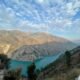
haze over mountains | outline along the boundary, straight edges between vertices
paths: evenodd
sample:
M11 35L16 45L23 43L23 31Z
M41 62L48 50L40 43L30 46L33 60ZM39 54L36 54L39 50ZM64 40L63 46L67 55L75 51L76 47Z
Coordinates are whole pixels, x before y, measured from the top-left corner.
M58 37L51 35L50 34L41 32L37 33L31 33L25 32L27 33L15 30L10 31L2 30L0 32L0 53L4 53L13 58L13 59L24 60L33 60L37 58L40 58L44 56L51 55L65 51L69 49L71 49L77 46L75 45L77 44L75 44L70 41L63 38Z
M74 44L75 43L78 45L80 45L80 40L74 40Z

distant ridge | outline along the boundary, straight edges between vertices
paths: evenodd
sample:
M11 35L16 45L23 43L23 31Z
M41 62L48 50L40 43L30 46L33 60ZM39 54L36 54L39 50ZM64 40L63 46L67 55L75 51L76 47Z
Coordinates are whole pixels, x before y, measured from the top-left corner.
M80 45L80 40L79 39L77 40L72 41L78 45Z

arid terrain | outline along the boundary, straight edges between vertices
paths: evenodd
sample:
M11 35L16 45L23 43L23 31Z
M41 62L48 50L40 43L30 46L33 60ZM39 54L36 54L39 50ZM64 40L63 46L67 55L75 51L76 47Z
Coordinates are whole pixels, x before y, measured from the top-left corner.
M70 41L63 38L58 37L50 34L41 32L37 33L33 33L23 32L15 30L9 31L1 30L0 33L0 53L2 53L6 54L10 57L14 58L15 59L19 59L24 60L22 59L31 60L38 58L49 55L52 55L58 53L64 52L65 50L74 48L76 45L77 44L75 44Z

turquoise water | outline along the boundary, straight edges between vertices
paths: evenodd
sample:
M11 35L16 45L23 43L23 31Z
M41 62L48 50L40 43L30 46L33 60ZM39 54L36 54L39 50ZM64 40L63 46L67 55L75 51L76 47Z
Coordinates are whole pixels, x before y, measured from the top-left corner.
M22 70L21 74L25 76L27 76L27 70L28 66L33 62L27 61L23 61L11 60L10 69L14 69L21 68ZM52 56L47 56L39 60L37 60L35 61L36 67L37 69L41 69L45 67L49 64L55 61L60 55L61 54L57 54Z
M10 65L10 69L14 70L20 68L21 68L22 72L21 71L21 75L26 76L27 76L27 70L28 66L33 62L27 61L23 61L11 60Z
M37 69L41 69L46 67L48 65L53 62L57 59L59 58L60 54L55 54L57 55L49 56L43 58L39 61L35 62L36 66Z

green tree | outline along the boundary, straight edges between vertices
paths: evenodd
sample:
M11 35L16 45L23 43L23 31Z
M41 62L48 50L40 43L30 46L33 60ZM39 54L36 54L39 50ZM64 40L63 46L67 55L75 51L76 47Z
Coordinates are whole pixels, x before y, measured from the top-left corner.
M36 74L36 67L34 63L32 63L28 68L28 72L27 70L28 75L28 79L31 80L36 80L37 75Z
M68 51L66 51L65 54L66 63L67 67L70 67L71 65L71 53Z
M10 60L7 55L3 54L0 54L0 68L9 68L9 64L11 64L9 62Z
M3 80L20 80L21 76L21 69L17 69L15 70L11 70L6 73L6 76L5 74Z
M16 80L20 80L21 76L21 70L23 69L19 68L15 71L16 76L15 74Z

